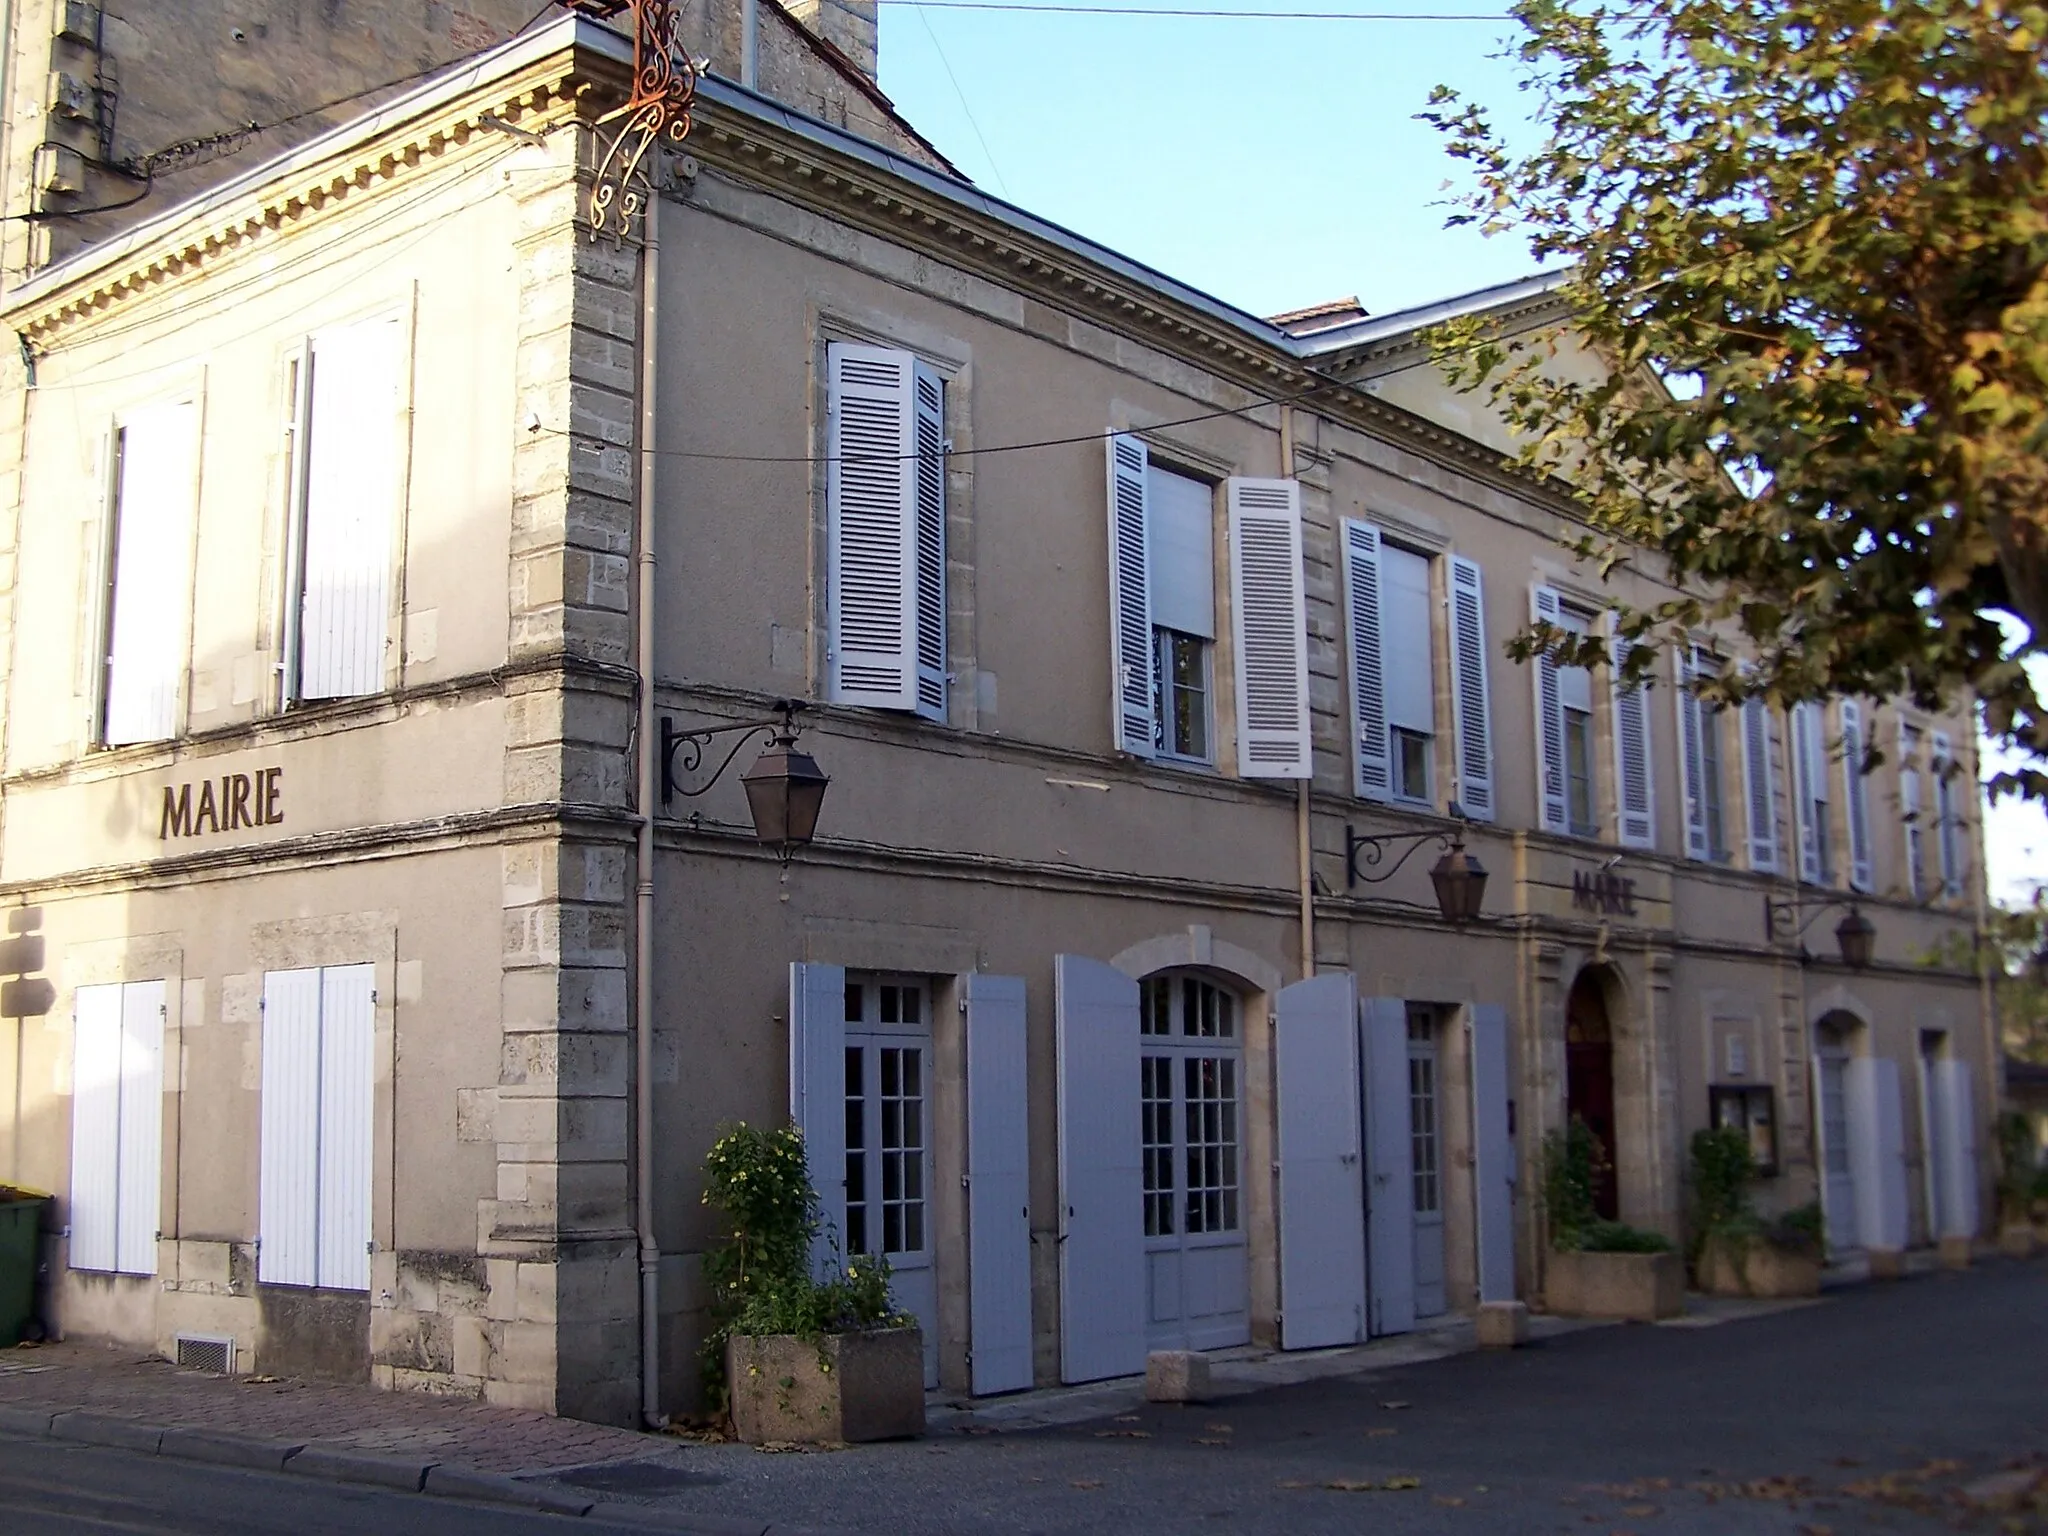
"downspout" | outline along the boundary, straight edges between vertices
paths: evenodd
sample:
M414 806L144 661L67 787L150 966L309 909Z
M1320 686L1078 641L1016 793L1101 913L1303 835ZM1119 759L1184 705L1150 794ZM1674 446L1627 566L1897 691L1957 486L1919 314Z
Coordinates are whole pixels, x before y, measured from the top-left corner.
M1300 975L1304 979L1316 975L1311 820L1311 801L1313 754L1311 746L1310 775L1297 781L1296 819L1296 845L1301 942ZM1293 478L1295 463L1295 440L1293 412L1289 405L1281 404L1279 413L1281 478Z
M653 1184L653 1028L654 822L658 744L654 657L656 405L659 242L658 217L663 198L657 188L648 200L644 215L641 272L639 469L636 513L638 773L634 969L634 1093L635 1219L639 1263L641 1320L641 1415L647 1428L663 1427L659 1389L659 1250L656 1242Z

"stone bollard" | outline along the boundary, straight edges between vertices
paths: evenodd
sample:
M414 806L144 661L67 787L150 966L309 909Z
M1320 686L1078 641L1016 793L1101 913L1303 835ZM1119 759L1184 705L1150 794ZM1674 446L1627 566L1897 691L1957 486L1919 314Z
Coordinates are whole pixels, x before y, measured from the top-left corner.
M1967 1236L1944 1236L1938 1240L1938 1260L1942 1268L1952 1270L1964 1270L1970 1267L1973 1254L1973 1240Z
M1481 1303L1475 1318L1477 1344L1484 1349L1504 1349L1517 1347L1527 1342L1529 1334L1528 1308L1522 1301Z
M1206 1401L1210 1394L1210 1367L1206 1356L1197 1351L1161 1350L1150 1352L1147 1357L1145 1394L1148 1401L1164 1403L1198 1403Z

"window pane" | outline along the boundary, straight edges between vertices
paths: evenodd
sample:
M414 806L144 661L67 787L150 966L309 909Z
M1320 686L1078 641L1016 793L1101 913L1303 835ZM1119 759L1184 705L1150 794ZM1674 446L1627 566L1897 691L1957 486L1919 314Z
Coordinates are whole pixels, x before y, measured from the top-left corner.
M1429 765L1432 737L1414 731L1396 728L1392 733L1394 792L1397 797L1419 801L1431 800Z
M844 1016L847 1023L860 1023L864 1021L863 1006L865 990L863 984L857 981L849 981L845 987L845 1005Z
M1590 714L1568 709L1564 712L1565 723L1568 811L1571 831L1584 837L1597 834L1594 805L1592 733Z

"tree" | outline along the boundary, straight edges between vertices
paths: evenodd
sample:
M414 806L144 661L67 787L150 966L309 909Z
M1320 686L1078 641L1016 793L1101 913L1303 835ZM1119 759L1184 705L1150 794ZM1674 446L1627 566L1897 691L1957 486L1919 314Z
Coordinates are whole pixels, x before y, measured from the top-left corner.
M1440 86L1425 114L1478 176L1451 222L1526 233L1539 260L1565 259L1560 323L1509 336L1467 320L1437 332L1438 356L1457 383L1487 390L1522 438L1524 467L1562 479L1593 532L1578 547L1608 568L1653 551L1683 596L1620 616L1629 637L1670 637L1713 620L1737 624L1757 653L1755 671L1724 675L1705 690L1723 699L1759 691L1783 703L1831 693L1910 697L1927 709L1971 690L1986 729L2033 760L1999 786L2048 797L2048 719L2021 663L2048 644L2048 6L1996 0L1622 0L1521 0L1519 57L1548 139L1531 153L1513 154L1482 109ZM1568 345L1589 347L1605 369L1559 367ZM1518 637L1522 653L1555 639L1537 632Z

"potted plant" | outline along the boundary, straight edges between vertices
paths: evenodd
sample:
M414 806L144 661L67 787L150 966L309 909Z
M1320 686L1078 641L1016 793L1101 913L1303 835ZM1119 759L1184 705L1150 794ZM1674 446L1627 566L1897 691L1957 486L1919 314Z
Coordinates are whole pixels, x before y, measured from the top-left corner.
M711 1324L703 1351L708 1387L714 1402L722 1397L738 1439L754 1444L786 1441L828 1444L918 1436L924 1429L923 1342L915 1321L891 1305L886 1263L857 1255L821 1280L812 1272L812 1252L819 1225L817 1196L810 1182L801 1133L791 1127L765 1133L742 1122L725 1129L706 1157L703 1201L723 1213L729 1236L704 1258Z
M1750 1195L1758 1170L1747 1138L1738 1129L1719 1127L1696 1132L1691 1141L1692 1207L1691 1238L1694 1275L1701 1290L1721 1296L1798 1297L1818 1295L1824 1251L1824 1226L1820 1207L1814 1202L1767 1220L1757 1214Z
M1682 1261L1661 1234L1598 1218L1594 1197L1597 1177L1604 1163L1605 1151L1581 1118L1575 1116L1567 1126L1546 1136L1543 1149L1543 1202L1549 1225L1550 1249L1544 1262L1544 1305L1555 1314L1648 1321L1679 1315L1683 1307L1684 1271Z
M2048 1170L2036 1169L2033 1130L2025 1115L2013 1110L1999 1117L1997 1136L2000 1164L1996 1190L2001 1248L2009 1255L2022 1258L2030 1256L2035 1246L2034 1207L2037 1187L2048 1174Z

